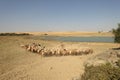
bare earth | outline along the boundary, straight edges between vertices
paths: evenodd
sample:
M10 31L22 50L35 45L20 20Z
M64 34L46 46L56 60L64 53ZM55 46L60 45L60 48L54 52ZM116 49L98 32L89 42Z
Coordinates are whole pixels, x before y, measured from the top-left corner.
M88 60L92 57L100 53L109 49L110 48L117 47L120 45L113 43L92 43L82 42L84 43L78 42L63 42L63 44L65 44L68 48L68 46L80 48L78 47L89 47L93 49L94 51L94 53L93 54L78 56L61 56L55 57L57 56L47 57L43 57L37 54L29 52L19 46L21 44L25 44L33 42L37 42L49 47L53 47L58 46L62 43L61 42L51 41L45 41L39 40L27 39L24 37L0 37L0 80L71 80L77 78L81 77L80 76L84 71L84 62Z

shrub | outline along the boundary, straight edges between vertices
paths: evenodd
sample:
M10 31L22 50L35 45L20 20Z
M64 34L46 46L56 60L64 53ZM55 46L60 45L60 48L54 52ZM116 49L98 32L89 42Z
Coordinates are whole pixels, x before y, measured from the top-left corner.
M120 69L120 61L119 59L116 63L116 64Z
M118 28L117 29L113 29L112 31L115 37L114 42L120 43L120 24L118 24Z
M87 67L86 65L85 69L85 73L81 76L81 80L120 80L120 66L116 67L111 65L112 64L107 63L107 64L99 66L91 66ZM120 65L120 60L118 62Z

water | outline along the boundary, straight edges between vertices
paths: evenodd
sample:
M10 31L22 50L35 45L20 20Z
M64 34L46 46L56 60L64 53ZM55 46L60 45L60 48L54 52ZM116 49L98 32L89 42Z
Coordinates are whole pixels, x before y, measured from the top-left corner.
M75 37L71 36L67 37L57 36L43 36L42 39L47 40L54 40L58 41L71 42L101 42L114 43L114 37Z

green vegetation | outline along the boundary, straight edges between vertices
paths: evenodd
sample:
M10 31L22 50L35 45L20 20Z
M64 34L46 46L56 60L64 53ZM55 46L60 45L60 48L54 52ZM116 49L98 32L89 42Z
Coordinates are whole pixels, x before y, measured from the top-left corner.
M114 66L109 63L105 64L106 65L96 66L88 66L90 67L85 66L85 73L82 75L81 80L120 80L120 61L119 59L117 63L116 61L116 65L118 66Z
M120 68L120 61L119 59L117 63L116 61L116 65Z
M117 29L113 29L112 31L115 36L114 42L115 40L116 43L120 43L120 24L118 24L118 28Z
M18 33L20 34L16 33L0 33L0 36L19 36L30 35L29 33Z

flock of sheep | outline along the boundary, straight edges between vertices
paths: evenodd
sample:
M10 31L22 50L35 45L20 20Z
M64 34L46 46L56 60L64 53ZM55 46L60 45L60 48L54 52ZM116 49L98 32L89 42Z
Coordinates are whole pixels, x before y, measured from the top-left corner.
M35 53L37 53L43 56L61 56L74 55L83 55L92 54L93 52L94 51L90 48L84 48L80 49L82 48L78 49L67 49L63 47L65 45L61 44L60 46L62 47L58 48L53 48L49 49L44 46L40 45L42 44L36 43L31 43L33 44L21 45L21 47L26 49L28 51Z

